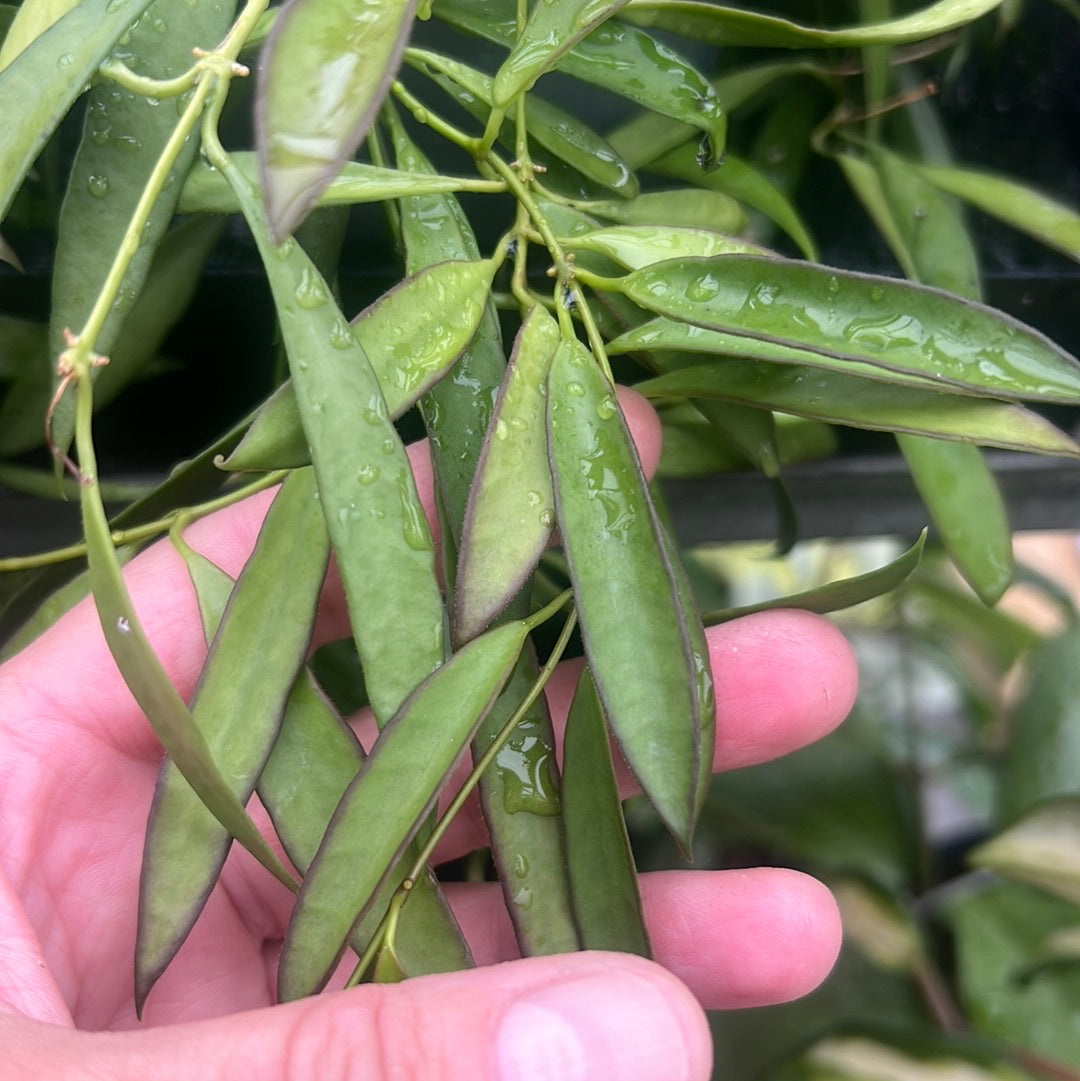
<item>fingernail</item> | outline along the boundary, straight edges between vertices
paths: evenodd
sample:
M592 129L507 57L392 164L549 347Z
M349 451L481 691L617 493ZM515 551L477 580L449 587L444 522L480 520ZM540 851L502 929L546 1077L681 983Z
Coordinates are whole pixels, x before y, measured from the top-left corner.
M666 977L629 973L621 969L613 974L593 974L547 985L528 992L508 1006L496 1035L495 1077L500 1081L595 1081L599 1076L609 1081L705 1081L712 1073L708 1031L704 1016L685 989Z

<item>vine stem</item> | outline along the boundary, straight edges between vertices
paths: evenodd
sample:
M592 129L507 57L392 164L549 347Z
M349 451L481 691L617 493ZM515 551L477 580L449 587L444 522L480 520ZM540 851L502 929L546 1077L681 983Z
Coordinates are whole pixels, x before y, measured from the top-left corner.
M490 767L510 736L547 685L561 659L577 623L576 610L572 610L551 652L526 696L508 719L483 754L475 763L468 776L439 819L391 901L380 925L346 983L346 987L356 986L370 967L379 950L385 945L391 945L391 934L400 912L416 881L423 873L435 850L453 821L475 789L483 773ZM572 590L566 590L527 621L537 625L563 607L572 595Z
M481 152L481 141L468 135L432 111L418 99L399 81L395 80L392 85L392 90L395 96L410 113L418 123L427 126L474 157L478 157Z
M569 295L574 307L578 310L593 354L609 382L614 382L603 339L587 301L578 284L579 272L571 255L567 253L559 242L531 191L529 183L497 155L489 150L484 159L505 181L510 192L527 211L536 229L553 259L558 280Z
M239 502L258 492L282 482L288 474L289 470L278 470L262 475L253 481L226 494L192 507L173 511L153 521L125 530L117 530L109 533L113 546L118 548L145 541L168 531L181 516L187 516L192 521ZM87 548L86 541L30 556L22 556L0 559L0 572L24 570L61 563L85 556Z

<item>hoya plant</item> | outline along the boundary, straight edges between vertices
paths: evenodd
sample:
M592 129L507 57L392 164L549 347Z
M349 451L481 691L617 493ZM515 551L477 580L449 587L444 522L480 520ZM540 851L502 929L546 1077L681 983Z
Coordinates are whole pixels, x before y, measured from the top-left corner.
M133 991L139 1009L193 927L235 841L296 895L278 969L282 1001L320 992L348 954L354 981L396 980L473 963L429 861L460 806L477 790L507 908L523 954L599 948L649 953L608 736L633 773L656 820L688 858L712 763L714 709L704 625L739 613L702 610L633 441L616 380L652 401L667 432L666 472L703 472L724 456L761 470L775 485L783 549L796 535L781 465L833 425L894 433L941 539L980 598L993 604L1012 578L1009 527L982 446L1078 458L1080 446L1036 409L1080 404L1080 363L1043 334L982 302L977 257L958 199L1078 257L1080 218L1015 181L955 166L914 61L956 49L979 25L1016 7L997 0L943 0L899 15L866 0L846 24L826 27L695 0L287 0L28 1L3 11L0 83L0 214L8 263L41 225L54 235L48 325L5 315L0 445L7 483L69 490L81 507L83 542L62 551L10 560L4 627L14 651L89 589L115 661L167 753L146 830ZM226 229L248 236L272 301L262 367L274 390L258 407L109 520L117 492L95 459L95 412L152 370ZM194 699L182 701L148 643L120 573L129 554L165 532L187 562L210 648ZM824 265L798 206L799 164L812 154L835 163L905 277ZM185 526L214 509L272 487L276 492L255 550L235 582L185 542ZM355 310L340 283L358 239L348 220L359 204L380 204L401 256L394 285ZM922 543L881 571L772 603L834 611L901 583L918 561ZM559 767L543 690L557 662L585 654ZM351 636L310 653L317 602L331 555L343 584ZM619 119L603 135L564 105L572 97L620 101ZM406 442L427 436L435 495L430 517L420 499ZM341 716L370 705L380 733L364 748ZM286 867L247 813L256 792L289 861ZM462 759L468 778L442 812L436 803ZM691 61L706 45L730 62Z

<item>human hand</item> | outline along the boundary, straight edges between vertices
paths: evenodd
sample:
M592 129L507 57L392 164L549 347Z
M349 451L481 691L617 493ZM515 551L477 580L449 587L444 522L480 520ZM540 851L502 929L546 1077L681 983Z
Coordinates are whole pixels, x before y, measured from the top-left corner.
M241 1079L352 1077L381 1081L402 1077L513 1081L602 1077L616 1081L699 1081L709 1076L709 1037L702 1010L782 1002L812 989L829 970L839 945L839 924L833 900L819 883L792 871L672 872L643 876L643 901L657 962L604 952L515 960L514 938L497 887L477 883L446 888L479 965L475 970L335 993L285 1005L272 1005L277 953L292 897L236 845L189 941L155 987L139 1029L132 1006L132 963L143 830L161 758L160 746L114 667L90 603L84 603L0 670L0 828L5 839L0 858L0 1078ZM855 679L850 650L829 623L804 613L775 611L712 629L708 635L717 688L717 767L729 768L761 762L814 740L842 721L853 699ZM190 696L206 651L185 565L166 542L146 551L125 572L140 619L182 696ZM265 493L190 527L192 545L235 576L252 547L271 495ZM450 859L485 842L476 808L455 823L439 856ZM659 432L645 408L624 398L644 460L656 459ZM329 582L318 624L322 641L347 634L340 592ZM565 716L576 674L569 664L558 671L547 692L556 723ZM421 448L411 449L419 486L430 491L430 472Z

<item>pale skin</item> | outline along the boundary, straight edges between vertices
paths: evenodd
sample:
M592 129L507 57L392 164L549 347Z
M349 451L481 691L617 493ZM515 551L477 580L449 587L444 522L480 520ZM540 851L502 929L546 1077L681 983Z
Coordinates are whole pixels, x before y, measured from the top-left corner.
M810 991L827 975L839 948L840 927L834 901L819 882L793 871L767 868L735 872L681 871L644 876L641 888L656 961L602 952L520 960L496 885L451 886L447 893L480 966L475 970L329 994L289 1005L273 1005L275 964L292 897L245 853L235 849L195 931L151 994L140 1025L132 1005L132 959L141 843L162 751L114 667L90 604L84 603L0 670L0 1047L0 1079L62 1078L66 1081L211 1081L236 1077L251 1081L395 1081L414 1078L435 1081L705 1081L710 1075L711 1047L703 1010L784 1002ZM718 698L716 768L736 768L770 759L820 738L842 721L853 701L856 677L850 649L830 623L805 613L777 612L753 616L708 632ZM151 640L182 695L190 695L206 650L186 569L168 543L153 546L126 569L127 582ZM193 545L235 576L250 550L272 493L265 493L193 525L186 534ZM654 467L660 444L656 419L637 395L621 395L647 470ZM485 843L479 814L470 806L447 836L439 858L451 858ZM346 632L340 589L330 575L316 635L325 642ZM569 664L557 672L547 694L557 725L564 718L575 675ZM423 444L410 448L419 487L430 501L430 467Z

